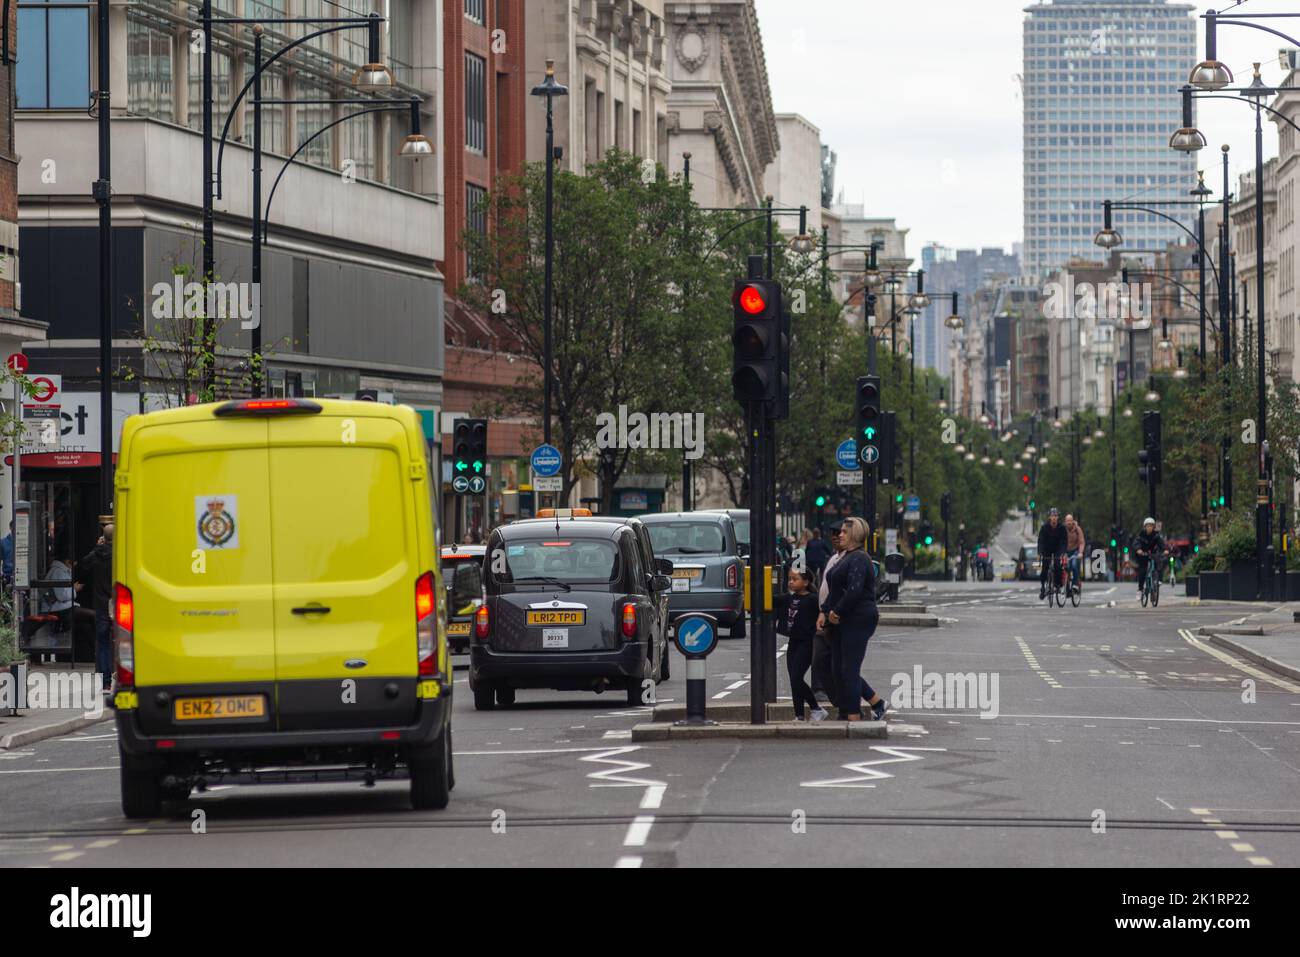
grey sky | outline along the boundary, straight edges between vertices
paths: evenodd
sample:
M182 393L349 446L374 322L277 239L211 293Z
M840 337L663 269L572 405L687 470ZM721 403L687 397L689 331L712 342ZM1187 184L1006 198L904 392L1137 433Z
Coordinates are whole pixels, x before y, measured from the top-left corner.
M823 141L839 154L837 185L848 203L866 202L868 214L893 217L910 230L908 252L915 256L931 240L952 247L1009 246L1022 235L1022 132L1020 86L1024 0L756 0L776 111L800 113L821 129ZM1253 116L1246 106L1209 100L1199 106L1198 123L1212 147L1200 154L1201 165L1215 171L1206 177L1217 193L1221 143L1231 144L1234 174L1254 167ZM1218 56L1234 70L1242 86L1250 81L1252 60L1262 60L1266 82L1279 82L1283 75L1276 55L1283 41L1251 28L1221 27ZM1300 12L1295 0L1247 0L1239 13ZM1277 155L1277 131L1270 123L1265 132L1265 157ZM1299 20L1269 23L1286 34L1300 35ZM1233 0L1205 1L1194 10L1227 9Z

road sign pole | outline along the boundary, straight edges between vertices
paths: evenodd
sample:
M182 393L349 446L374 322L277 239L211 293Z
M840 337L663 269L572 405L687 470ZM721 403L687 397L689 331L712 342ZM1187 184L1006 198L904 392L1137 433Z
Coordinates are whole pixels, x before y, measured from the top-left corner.
M764 519L764 568L780 568L778 561L776 515L777 510L776 493L776 435L775 420L765 412L764 432L766 453ZM777 641L775 616L765 608L762 615L763 629L763 686L765 703L774 703L777 699L776 650ZM776 591L777 582L773 582L772 592Z
M765 458L762 447L764 419L760 404L749 403L747 407L747 426L749 434L749 500L751 535L749 566L750 625L749 630L751 673L750 690L752 724L764 724L766 711L762 684L763 669L762 640L758 624L761 620L762 596L762 551L760 546L762 513L759 500L765 485L763 475Z

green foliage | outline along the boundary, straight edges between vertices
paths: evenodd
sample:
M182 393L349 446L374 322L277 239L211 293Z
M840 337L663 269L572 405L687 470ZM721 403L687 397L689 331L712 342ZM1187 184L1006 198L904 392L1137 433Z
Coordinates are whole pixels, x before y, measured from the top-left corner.
M1203 569L1223 571L1229 569L1233 563L1241 561L1254 561L1256 554L1256 534L1253 515L1243 512L1239 512L1232 515L1228 521L1224 523L1202 551L1202 555L1208 554L1214 561L1213 569Z

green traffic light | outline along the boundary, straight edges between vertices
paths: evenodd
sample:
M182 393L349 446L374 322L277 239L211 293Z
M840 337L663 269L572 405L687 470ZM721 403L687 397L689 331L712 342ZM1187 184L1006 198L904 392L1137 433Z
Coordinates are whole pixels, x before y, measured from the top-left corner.
M931 546L934 540L932 536L927 535L924 540L926 546Z
M459 472L463 472L468 468L468 464L463 461L457 461L455 464L455 469Z
M1124 547L1123 552L1126 555L1128 555L1130 550L1128 546Z
M895 497L895 504L903 504L903 495L898 493Z
M1195 545L1194 544L1193 549L1194 554L1199 554L1200 550L1200 549L1199 545Z
M877 430L873 427L868 426L864 430L864 436L869 440L874 440Z
M1118 543L1116 539L1112 538L1110 541L1110 547L1113 548L1117 547Z
M484 463L481 461L475 461L473 464L473 470L477 473L482 473L484 469Z
M821 508L825 506L827 501L826 496L818 496L815 500L816 507Z

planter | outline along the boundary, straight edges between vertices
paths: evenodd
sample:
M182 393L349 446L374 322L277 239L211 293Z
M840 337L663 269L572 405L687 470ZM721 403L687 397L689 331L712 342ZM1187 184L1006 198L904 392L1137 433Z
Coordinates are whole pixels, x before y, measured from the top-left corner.
M1216 600L1231 600L1229 572L1201 572L1198 576L1198 597L1203 600L1211 601Z
M1230 599L1236 601L1255 601L1258 593L1257 571L1255 561L1239 561L1232 564L1228 573L1230 580Z
M1184 580L1185 590L1185 596L1189 598L1195 597L1199 597L1199 581L1197 575L1190 575Z

